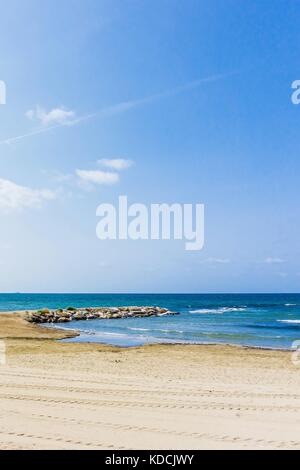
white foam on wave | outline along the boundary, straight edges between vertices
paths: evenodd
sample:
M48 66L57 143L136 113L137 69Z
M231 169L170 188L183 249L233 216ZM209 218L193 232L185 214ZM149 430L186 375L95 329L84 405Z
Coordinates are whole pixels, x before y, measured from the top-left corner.
M134 331L151 331L150 329L144 328L140 328L128 327L127 329Z
M185 332L181 330L165 329L154 329L156 330L152 330L156 332L171 333L178 333L182 334Z
M297 319L293 320L276 320L281 323L296 324L300 324L300 319Z
M185 332L181 330L167 329L152 329L140 328L128 327L127 329L131 330L132 331L149 331L157 333L157 332L168 333L178 333L182 334Z
M221 308L213 309L205 309L190 310L189 313L196 314L211 314L209 313L216 314L221 314L233 312L239 312L246 311L246 308L242 307L219 307Z

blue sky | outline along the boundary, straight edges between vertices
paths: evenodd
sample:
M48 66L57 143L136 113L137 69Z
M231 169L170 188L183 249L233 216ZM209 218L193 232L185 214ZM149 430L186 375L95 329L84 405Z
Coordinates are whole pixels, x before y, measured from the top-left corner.
M299 145L300 107L291 104L291 83L299 78L300 34L299 28L300 2L293 0L186 0L121 0L47 0L43 1L3 0L1 4L0 77L7 85L7 104L0 107L0 242L0 292L298 292L300 283L299 216ZM127 194L130 203L204 203L206 208L205 248L199 252L186 252L182 241L101 241L96 238L96 207L103 202L115 203L121 194ZM114 184L87 184L75 172L79 170L117 173L120 179ZM123 159L134 163L126 169L115 171L96 162L103 159Z

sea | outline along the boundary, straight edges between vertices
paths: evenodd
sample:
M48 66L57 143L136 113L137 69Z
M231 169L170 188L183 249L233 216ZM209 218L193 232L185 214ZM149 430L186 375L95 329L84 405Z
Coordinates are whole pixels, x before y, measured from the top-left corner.
M212 344L216 343L275 349L293 349L295 341L300 341L300 294L28 294L18 293L16 294L0 294L0 311L34 310L46 307L51 308L113 306L159 306L178 312L180 315L155 317L101 320L75 321L62 325L67 329L75 329L80 332L80 336L68 341L105 343L122 347L129 347L157 343Z

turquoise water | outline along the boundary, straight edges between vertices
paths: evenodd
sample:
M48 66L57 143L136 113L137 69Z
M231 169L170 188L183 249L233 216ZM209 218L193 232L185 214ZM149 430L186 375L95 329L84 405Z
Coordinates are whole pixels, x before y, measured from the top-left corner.
M152 343L222 343L261 347L290 349L293 342L300 339L300 294L271 294L265 295L259 294L227 295L176 294L91 294L0 294L0 311L27 310L34 310L44 307L55 308L71 306L77 307L98 306L139 305L156 305L180 312L179 316L172 317L142 318L118 320L97 320L74 322L63 326L69 329L75 328L81 331L80 337L72 341L83 341L107 343L122 346L133 346Z
M54 308L73 306L77 307L98 306L156 305L180 312L179 316L171 316L129 319L81 321L64 324L64 328L80 330L81 335L72 341L83 341L107 343L122 346L133 346L148 343L222 343L261 347L290 349L293 341L300 340L300 294L150 294L0 294L0 311L7 311L33 309L38 309L43 307Z

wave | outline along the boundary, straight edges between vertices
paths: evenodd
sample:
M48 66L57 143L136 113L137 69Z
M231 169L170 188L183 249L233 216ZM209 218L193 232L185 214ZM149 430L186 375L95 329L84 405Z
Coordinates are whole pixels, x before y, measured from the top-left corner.
M207 309L205 308L193 310L190 310L189 313L196 314L211 314L209 313L217 314L221 314L233 312L240 312L245 311L248 309L244 307L221 307L217 308Z
M129 327L131 328L126 328L133 331L151 331L151 329L143 328L137 328Z
M300 320L298 319L294 319L296 320L276 320L281 323L296 324L300 324Z
M176 333L174 334L178 333L181 334L185 333L184 331L180 330L163 329L162 329L154 329L156 330L151 330L155 332L171 333Z
M299 305L300 304L292 303L253 303L248 303L247 306L249 308L263 308L261 309L268 308L277 308L293 306Z
M159 329L151 328L153 329L139 328L129 327L126 329L133 331L150 331L153 333L161 333L159 332L166 333L177 333L181 334L185 333L185 332L181 330L167 329Z
M294 303L277 304L267 303L250 303L246 305L231 306L221 307L217 305L207 305L197 309L197 308L193 310L189 310L190 313L222 313L229 312L242 311L254 309L268 309L272 308L293 307L300 304Z

